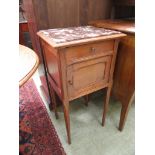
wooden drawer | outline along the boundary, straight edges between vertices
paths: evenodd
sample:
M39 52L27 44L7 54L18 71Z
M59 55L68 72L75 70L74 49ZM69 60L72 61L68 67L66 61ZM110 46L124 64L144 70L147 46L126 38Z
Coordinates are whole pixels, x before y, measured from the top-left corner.
M68 48L67 49L65 54L67 65L69 65L80 62L91 59L103 56L112 54L114 50L114 40L107 40L109 41L105 41L97 43L93 43L84 45L76 46Z

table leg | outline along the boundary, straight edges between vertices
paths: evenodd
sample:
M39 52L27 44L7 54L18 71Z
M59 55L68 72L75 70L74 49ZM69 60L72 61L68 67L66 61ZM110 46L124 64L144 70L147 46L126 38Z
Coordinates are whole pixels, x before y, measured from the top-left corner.
M119 130L122 131L124 127L128 113L129 110L132 102L133 102L134 98L134 93L131 98L129 99L131 100L127 100L126 103L125 101L123 105L122 103L122 106L120 118L119 126Z
M71 144L71 140L70 127L70 122L69 109L69 101L63 103L64 115L66 127L68 140L68 143Z

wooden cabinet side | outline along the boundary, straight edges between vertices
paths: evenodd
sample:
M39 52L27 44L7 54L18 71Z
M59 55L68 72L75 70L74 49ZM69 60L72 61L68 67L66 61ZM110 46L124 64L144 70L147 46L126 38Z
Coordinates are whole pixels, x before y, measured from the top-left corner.
M121 100L123 103L127 98L131 98L127 96L132 96L133 92L134 94L135 84L135 36L133 35L129 35L126 37L121 39L118 49L118 53L117 56L115 69L114 74L114 82L112 92L114 93L112 93L115 98Z

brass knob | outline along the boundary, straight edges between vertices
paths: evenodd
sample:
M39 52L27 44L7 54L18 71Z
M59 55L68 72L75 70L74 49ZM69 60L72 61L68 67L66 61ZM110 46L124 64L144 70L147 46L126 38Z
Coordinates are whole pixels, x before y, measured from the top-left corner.
M97 50L93 47L90 48L91 52L93 52L93 53Z
M73 82L70 80L67 82L71 85L73 85Z

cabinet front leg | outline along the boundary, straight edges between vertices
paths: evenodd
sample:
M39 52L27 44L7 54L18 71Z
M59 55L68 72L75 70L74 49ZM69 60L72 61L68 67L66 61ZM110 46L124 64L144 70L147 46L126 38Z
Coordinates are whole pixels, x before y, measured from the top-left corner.
M107 90L106 91L106 95L105 102L103 106L103 111L102 122L102 126L106 125L105 124L106 112L107 114L109 102L110 96L112 85L112 84L106 88Z
M68 144L71 144L71 140L70 129L70 122L69 109L69 101L63 103L64 115L66 127L67 135L68 140Z

